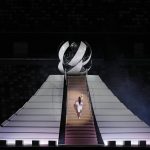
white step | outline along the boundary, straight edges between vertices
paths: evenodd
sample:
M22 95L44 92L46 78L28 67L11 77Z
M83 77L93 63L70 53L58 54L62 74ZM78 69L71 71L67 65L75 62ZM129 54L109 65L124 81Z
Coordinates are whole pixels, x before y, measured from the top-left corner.
M88 81L103 82L102 81L98 75L88 75L86 76Z
M50 122L46 121L48 122L42 122L40 121L38 122L39 121L35 122L29 121L31 122L27 121L29 122L22 121L22 122L17 121L13 122L11 121L7 121L9 122L5 122L4 126L7 127L48 127L46 128L51 127L55 127L55 128L60 126L60 122L53 122L55 121Z
M61 89L62 87L62 90L64 85L63 81L49 81L51 82L46 82L40 87L43 88L48 88L49 89L50 88L55 89L53 88Z
M31 103L27 102L23 107L24 108L40 108L38 109L43 108L49 108L47 109L53 108L57 108L61 109L62 105L61 103L57 103L53 102L52 104L52 102L48 103L47 102L43 103L45 102L41 103Z
M117 139L124 139L122 138L129 139L149 139L150 141L150 133L133 133L135 134L131 133L124 133L118 134L120 133L116 134L118 133L115 133L111 134L102 134L102 137L105 139L109 138L108 139L114 138L112 139L116 138Z
M119 116L126 115L133 115L133 113L127 109L97 109L99 108L95 109L94 110L95 115L121 115Z
M90 82L92 81L88 82L89 83L88 86L90 88L94 88L98 89L96 88L101 89L106 89L108 87L102 82L98 82L98 84L95 80L95 82Z
M21 110L16 113L16 114L25 115L61 115L61 110L59 109L21 109Z
M59 135L60 134L54 133L49 134L45 133L39 133L41 134L37 133L12 133L14 134L6 133L1 133L0 135L0 139L35 139L33 140L38 139L58 139Z
M40 103L47 102L57 102L62 103L62 96L53 96L55 95L51 96L53 95L47 96L43 96L39 95L37 96L32 96L31 99L27 102L31 103L40 102Z
M47 79L46 81L50 81L54 82L55 81L63 81L64 79L64 75L50 75Z
M102 95L96 96L98 95L94 95L92 96L91 94L91 98L92 102L111 102L116 103L120 102L117 97L116 98L113 94L113 96L107 95Z
M99 96L103 95L102 96L108 95L106 96L113 96L114 94L108 89L98 89L94 88L96 89L92 88L94 89L90 89L90 95L93 96L94 95Z
M110 108L115 108L122 109L126 109L125 105L124 105L121 103L112 103L114 102L106 103L103 102L99 103L95 102L94 104L93 102L93 108L107 108L105 109Z
M35 95L46 95L44 96L54 95L59 96L57 95L63 96L63 90L61 89L44 89L42 88L38 90Z
M36 115L14 115L10 117L9 120L14 121L60 121L61 120L61 116L59 115L50 115L46 116L42 115L34 116Z
M133 115L126 116L122 116L118 115L119 116L115 116L109 115L111 116L96 116L96 120L100 122L103 121L141 121L137 116Z
M132 134L137 133L150 133L150 128L148 127L135 127L137 128L133 127L129 127L125 128L121 127L116 128L112 128L108 127L110 128L102 127L98 129L101 131L99 132L104 133L122 133L120 134L125 133L134 133Z
M25 133L23 132L28 133L28 132L31 133L57 133L58 135L59 131L59 128L51 128L53 127L49 128L41 128L35 127L37 128L33 127L0 127L0 134L4 132L11 133Z
M150 127L148 125L143 122L118 122L120 121L116 122L118 121L114 122L108 121L109 122L104 122L100 121L102 122L97 122L99 127L101 128L102 127L107 127L105 128L112 127L110 128L115 127L115 128L118 127L118 128L121 127Z

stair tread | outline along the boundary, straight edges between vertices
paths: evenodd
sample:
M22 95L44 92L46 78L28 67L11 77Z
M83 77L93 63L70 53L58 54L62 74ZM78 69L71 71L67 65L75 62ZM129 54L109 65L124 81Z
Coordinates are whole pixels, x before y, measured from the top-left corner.
M90 138L65 138L65 143L68 144L72 144L70 145L74 144L81 145L79 144L83 145L81 144L89 145L94 144L98 144L97 138L92 138L94 137Z
M66 133L65 138L96 138L97 137L95 133L95 135L93 134L67 134Z
M85 131L79 130L81 131L76 132L76 130L71 131L73 130L69 131L67 129L67 135L84 135L82 134L87 135L96 135L95 131L94 133L95 130L87 131L89 130L83 130Z
M93 128L95 126L93 125L80 125L77 124L73 125L66 125L67 128L74 127L78 127L79 128L83 127L86 128L90 128L88 127Z
M82 127L84 128L80 127L81 128L75 127L68 127L70 128L65 128L65 129L67 132L72 131L77 131L75 130L80 131L95 131L95 128L88 128Z
M97 144L97 137L94 123L91 110L91 105L89 99L89 94L87 85L86 80L86 76L82 76L82 78L72 76L68 78L67 97L67 114L66 118L65 135L65 144L76 144L80 145L84 144L88 145L93 144ZM78 119L77 113L75 108L74 105L78 98L81 94L84 94L83 104L84 103L81 117L82 118Z

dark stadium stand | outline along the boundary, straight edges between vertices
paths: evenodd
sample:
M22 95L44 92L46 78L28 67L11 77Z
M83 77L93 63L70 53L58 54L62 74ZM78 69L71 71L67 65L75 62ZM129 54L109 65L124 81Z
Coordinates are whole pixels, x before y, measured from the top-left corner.
M40 0L34 1L36 0L24 0L20 1L16 0L6 0L0 2L0 31L3 32L40 32L38 31L45 32L77 32L75 31L84 32L145 32L149 31L150 19L149 9L150 3L148 0L132 0L128 1L124 0L119 1L117 0L103 0L99 1L83 0L74 1L76 0L69 1L61 0L56 1L54 0L45 0L44 2Z

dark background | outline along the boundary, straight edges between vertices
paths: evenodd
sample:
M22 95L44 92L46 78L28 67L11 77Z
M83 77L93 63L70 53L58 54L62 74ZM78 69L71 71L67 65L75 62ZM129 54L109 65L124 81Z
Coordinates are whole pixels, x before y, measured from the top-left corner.
M0 48L1 51L0 56L2 58L6 57L13 58L19 57L28 58L57 58L57 53L59 45L62 41L71 40L86 40L91 45L93 52L93 58L100 58L110 59L121 58L149 58L150 56L149 52L150 10L149 11L150 4L149 0L97 0L48 0L6 0L4 1L0 1Z
M65 0L1 0L0 3L0 121L1 123L7 119L19 109L38 89L50 74L60 74L57 68L58 62L58 54L60 43L67 40L72 41L87 41L91 46L93 53L93 64L92 68L89 72L89 74L98 74L107 85L120 100L134 113L150 126L150 51L150 0Z

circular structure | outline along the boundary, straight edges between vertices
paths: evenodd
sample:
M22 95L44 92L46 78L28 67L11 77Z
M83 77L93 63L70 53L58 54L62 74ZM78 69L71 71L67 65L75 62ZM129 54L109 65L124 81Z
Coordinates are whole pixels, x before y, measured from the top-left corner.
M82 42L73 42L65 41L61 46L59 50L59 59L60 61L58 65L58 69L59 69L61 73L74 74L83 74L87 73L90 69L92 64L91 55L92 57L92 51L89 44L86 42L80 41Z

